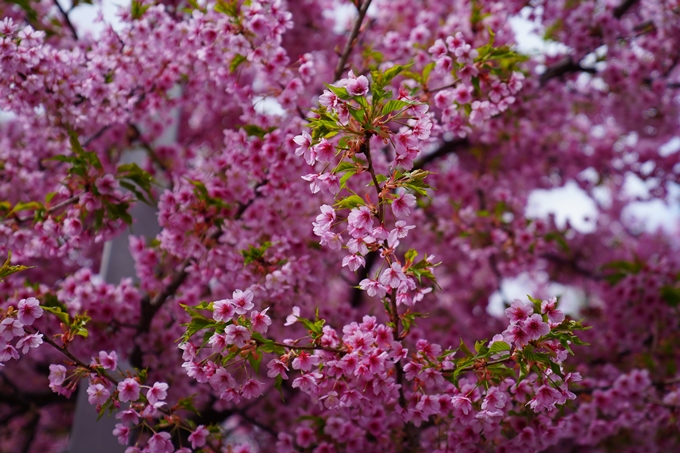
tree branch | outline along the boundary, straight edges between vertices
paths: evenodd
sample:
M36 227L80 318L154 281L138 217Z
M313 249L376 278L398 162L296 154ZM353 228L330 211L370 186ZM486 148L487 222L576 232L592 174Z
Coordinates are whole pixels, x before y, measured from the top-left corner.
M192 256L183 261L173 275L169 284L160 292L156 294L153 298L148 294L141 299L140 304L140 320L137 329L136 337L149 331L154 317L168 299L176 293L179 288L184 282L188 276L187 269L195 260ZM245 212L254 202L259 196L257 190L260 187L268 183L267 179L255 185L255 195L246 203L240 203L238 209L234 216L234 220L239 220ZM131 364L138 368L142 368L143 364L142 358L144 354L138 344L135 347L129 358ZM223 232L219 229L205 239L209 240L217 240Z
M580 72L584 72L594 74L597 72L594 68L587 68L582 66L578 63L574 62L571 56L566 56L555 64L548 67L545 72L540 75L540 84L543 85L551 79L563 76L563 75Z
M614 8L613 12L613 16L618 19L619 19L633 6L637 3L638 0L625 0L620 4Z
M365 291L358 287L360 282L368 277L370 270L373 266L378 256L378 252L373 251L365 255L365 265L361 267L357 275L356 285L352 289L352 293L350 301L350 305L354 308L360 307L363 303L363 296Z
M63 9L58 0L53 0L54 4L56 5L62 16L67 26L70 30L72 35L75 40L78 40L78 35L76 30L74 26L70 20L68 13Z
M544 73L540 77L540 82L541 86L551 79L556 77L560 77L567 74L579 72L584 72L593 74L597 71L593 68L586 68L581 66L580 62L574 62L571 56L566 56L555 64L548 67ZM623 0L623 2L613 9L612 14L616 19L620 19L638 0Z
M467 138L445 141L433 152L424 156L414 163L414 169L421 169L430 163L442 157L444 157L466 147L470 144Z
M334 75L334 80L339 80L344 70L345 66L353 47L355 41L358 35L366 13L371 3L371 0L364 0L364 1L359 9L358 16L351 31L350 35L343 51L337 64Z

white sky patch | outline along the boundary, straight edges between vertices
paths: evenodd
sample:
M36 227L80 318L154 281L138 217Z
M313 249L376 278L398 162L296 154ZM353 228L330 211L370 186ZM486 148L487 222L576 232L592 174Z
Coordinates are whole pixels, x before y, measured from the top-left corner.
M556 223L559 228L563 228L568 220L574 229L582 233L590 233L596 229L597 210L595 202L573 181L569 181L562 187L549 190L539 189L535 190L530 194L525 212L526 217L543 218L550 214L554 214Z
M281 105L275 98L271 97L257 96L253 98L253 104L254 108L257 113L275 116L284 116L286 112Z
M645 230L649 232L655 232L661 229L670 234L677 233L680 229L680 184L669 183L667 188L669 193L665 204L661 199L654 199L650 201L640 201L632 202L623 209L622 216L626 225L631 224L634 230ZM648 186L637 177L630 175L626 180L626 184L623 188L628 188L631 192L638 191L643 193L648 191Z
M527 19L532 9L525 7L520 11L519 15L510 18L509 23L514 33L518 51L527 55L545 55L552 56L569 53L569 48L563 44L553 41L545 41L542 37L544 32L538 24Z
M349 30L351 30L353 22L358 13L356 7L349 3L340 3L335 5L335 9L323 11L323 15L326 17L333 18L335 21L333 32L337 34L341 34ZM371 6L366 14L370 13Z
M674 137L666 143L659 148L659 153L662 157L666 157L671 155L680 151L680 137Z
M0 110L0 124L4 122L13 120L17 118L16 114L10 111Z
M559 297L559 308L566 313L574 316L578 314L579 309L583 306L586 299L585 294L579 289L568 285L564 285L557 283L548 283L548 275L543 272L533 276L526 272L524 272L513 278L504 278L501 283L500 291L496 291L490 296L487 311L490 315L499 318L505 318L506 303L511 303L514 299L518 299L524 302L528 302L527 295L534 297L538 297L536 290L540 285L547 293L547 297ZM547 290L545 288L546 282L547 284Z
M89 32L95 39L99 36L108 24L112 26L114 30L118 31L122 29L123 25L118 16L118 12L120 8L129 9L131 4L131 0L101 0L100 4L95 5L85 4L80 4L69 13L69 18L78 32L79 36L83 36ZM69 11L72 4L72 0L58 0L66 12ZM103 11L104 22L96 21L100 11Z

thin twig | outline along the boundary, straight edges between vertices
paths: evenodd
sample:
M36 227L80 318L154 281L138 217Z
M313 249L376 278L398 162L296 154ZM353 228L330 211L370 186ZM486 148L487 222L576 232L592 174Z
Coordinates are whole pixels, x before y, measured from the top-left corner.
M192 256L183 261L173 275L169 284L160 292L156 294L153 298L148 294L141 299L140 304L140 319L137 330L136 337L149 331L152 322L156 314L170 297L174 295L186 279L188 275L187 268L196 261ZM263 180L254 187L255 195L246 203L241 203L238 208L234 216L234 220L239 220L245 212L254 202L259 196L257 189L268 183L268 180ZM129 358L131 364L136 367L141 368L143 364L142 359L143 353L139 345L136 345ZM206 238L205 241L217 240L222 233L220 228Z
M583 67L580 62L574 62L571 56L567 56L548 68L540 77L540 84L543 85L550 79L571 73L579 72L596 73L596 69ZM629 9L637 3L637 0L625 0L613 10L613 15L616 19L620 19Z
M77 194L53 206L45 211L48 215L62 208L74 203L78 201L85 192L80 192L82 193ZM18 223L23 223L32 219L34 217L27 217L23 218L16 216L11 220L15 220Z
M83 142L82 147L86 147L92 142L102 136L104 132L106 132L111 126L110 124L102 127L94 134L89 138Z
M424 156L414 163L414 169L421 169L430 163L440 158L456 152L464 148L469 145L469 141L465 138L463 139L459 139L443 142L435 151Z
M618 19L619 19L639 0L624 0L619 6L615 7L613 11L613 16Z
M118 385L119 381L111 376L105 371L99 368L93 369L93 367L86 364L71 353L66 346L60 346L55 342L46 334L42 334L42 338L44 342L50 345L67 357L76 365L82 368L84 368L105 378L115 385ZM39 333L39 330L29 329L25 327L24 330L30 334Z
M340 79L345 67L345 65L353 48L354 42L358 35L365 16L372 0L364 0L364 1L359 10L358 15L344 49L335 69L334 80Z
M341 354L346 354L347 352L341 349L327 347L321 346L312 346L314 345L306 346L290 345L283 343L273 341L271 344L289 349L310 350L310 351L321 350L334 353ZM258 341L258 343L263 344L263 343Z
M366 134L360 148L360 152L366 156L368 167L368 172L370 173L374 186L375 186L378 199L377 198L378 208L378 219L381 225L383 224L384 220L384 214L383 205L380 200L381 196L381 188L379 183L377 179L376 173L373 166L371 154L370 149L370 134L366 132Z
M78 40L78 35L76 30L74 26L70 20L68 13L63 9L58 0L53 0L55 5L56 5L60 12L66 24L70 30L75 40Z

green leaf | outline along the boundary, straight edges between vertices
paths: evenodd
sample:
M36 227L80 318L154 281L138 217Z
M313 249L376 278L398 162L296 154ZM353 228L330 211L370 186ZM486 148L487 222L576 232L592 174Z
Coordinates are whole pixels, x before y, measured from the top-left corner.
M62 322L68 326L69 324L70 326L70 319L68 314L59 307L53 307L49 306L41 305L41 307L43 310L53 314Z
M271 247L272 243L270 242L265 242L258 247L250 245L248 249L239 251L244 258L244 267L251 263L255 261L262 261L264 258L265 252Z
M398 75L404 70L409 68L414 65L412 63L403 66L401 65L396 65L392 67L384 72L383 81L385 87L388 84Z
M181 341L185 342L189 341L192 336L201 330L212 327L217 326L214 322L206 318L196 317L191 319L191 323L181 325L186 326L186 330L181 339Z
M426 65L423 69L422 74L422 83L426 83L428 80L430 74L435 67L436 66L435 62L431 62Z
M40 202L34 201L29 202L20 202L16 204L8 214L9 215L16 212L28 210L35 210L44 209L44 206Z
M630 273L638 273L641 269L642 265L638 262L634 261L616 260L607 263L602 266L603 269L615 269L623 271Z
M248 124L241 127L246 131L249 136L256 136L263 139L265 135L271 132L277 128L275 127L270 127L266 129L266 130L256 125Z
M0 281L6 277L15 273L29 269L34 268L34 266L15 265L11 265L11 258L12 254L11 250L8 250L8 254L6 260L0 268Z
M405 257L405 261L408 262L413 262L418 255L418 252L414 249L410 249L406 252Z
M549 364L550 369L554 372L553 373L562 378L563 376L562 372L559 365L556 363L552 361L550 361Z
M89 333L85 326L91 319L90 317L85 314L77 314L73 320L69 329L71 333L87 338Z
M135 163L129 163L118 166L117 171L116 178L121 180L119 184L134 193L137 199L147 204L151 205L154 198L151 191L152 185L156 183L153 177L147 172L141 168ZM144 193L140 192L141 189Z
M362 123L365 121L366 115L366 111L363 109L356 109L348 105L348 109L350 114L357 122Z
M256 374L259 373L259 370L262 359L262 354L256 354L250 353L247 359L251 366L254 370Z
M282 391L282 387L283 379L281 375L277 375L275 379L275 383L274 386L275 388L279 393L281 397L282 401L286 402Z
M475 89L476 93L481 93L480 85L480 81L478 77L472 77L471 82L473 86Z
M340 99L348 101L353 99L353 98L347 91L345 87L336 87L332 85L328 84L324 84L327 88L335 94Z
M106 209L108 213L111 220L116 220L120 219L128 225L132 225L132 218L128 211L130 207L128 202L113 203L106 200L102 200L102 203Z
M470 349L465 344L461 336L460 341L459 350L463 352L466 356L470 357L474 357L474 355Z
M200 415L199 411L195 408L193 401L196 394L193 394L189 396L181 399L176 403L177 408L178 407L194 413L200 416Z
M416 104L415 102L402 100L389 100L384 106L381 113L383 116L388 114L394 111L398 111L406 108Z
M46 293L43 297L43 304L41 305L44 309L45 306L49 307L60 308L62 312L67 313L67 306L58 299L57 296L51 293Z
M340 209L353 208L366 205L365 202L362 198L355 194L354 194L341 199L335 203L335 206Z
M103 416L107 409L109 413L108 415L110 416L114 409L114 405L112 403L113 399L109 398L102 406L99 412L98 413L97 421L99 421Z
M151 4L147 4L143 5L138 2L139 1L133 0L131 6L131 13L132 19L136 20L141 18L148 9L150 8Z
M248 61L246 57L240 54L236 54L229 64L229 71L230 73L234 73L240 65L246 61Z
M339 180L340 188L341 189L345 188L347 183L350 178L356 174L357 173L353 170L349 170L348 172L347 170Z
M511 350L511 346L507 343L504 341L497 341L493 343L489 349L489 354L494 355L504 351L509 351Z
M341 161L336 167L333 172L334 173L338 173L349 170L356 170L356 164L345 161Z
M660 290L661 296L664 301L669 305L673 307L677 307L680 303L680 288L669 286L663 286Z
M369 110L369 106L367 101L365 97L363 96L354 96L353 99L356 100L366 112Z
M218 0L214 8L214 11L222 13L234 18L238 17L239 13L238 0Z
M551 232L544 235L544 239L547 241L556 241L558 245L562 248L563 251L568 252L571 250L562 232Z

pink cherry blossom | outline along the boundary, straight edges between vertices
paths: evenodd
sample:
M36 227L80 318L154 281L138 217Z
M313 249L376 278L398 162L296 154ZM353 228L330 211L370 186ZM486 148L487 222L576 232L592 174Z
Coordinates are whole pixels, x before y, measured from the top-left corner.
M110 395L109 391L103 385L98 383L99 384L90 385L87 390L88 396L88 402L93 405L100 405L104 404Z
M109 370L116 370L117 366L118 357L115 351L108 353L105 351L100 351L98 355L99 357L99 363L104 369Z
M22 354L26 354L30 350L38 347L43 343L42 334L37 334L33 334L27 335L20 339L16 344L16 349L21 351Z
M140 391L140 387L139 383L135 380L131 378L127 378L118 384L117 389L119 393L119 397L120 401L124 402L129 401L136 401L139 397Z
M547 323L543 322L543 317L539 314L533 314L527 319L522 323L522 328L526 333L531 340L536 340L550 332L550 327Z
M264 389L264 384L256 379L250 379L243 383L241 391L242 396L246 399L250 399L255 398L261 395Z
M350 69L349 76L347 80L347 86L346 84L347 92L352 96L365 96L368 92L368 80L365 76L361 75L357 78Z
M235 345L240 348L244 346L246 342L250 340L251 335L247 328L243 326L231 324L225 328L225 340L227 344L231 344Z
M40 307L39 302L35 297L31 297L29 298L20 300L17 306L18 310L18 319L22 324L27 325L32 325L35 320L41 317L43 313L43 309Z
M206 443L207 437L209 436L209 432L207 428L200 424L188 437L188 439L191 443L193 449L203 447Z
M270 307L268 307L261 312L255 311L251 312L250 321L251 319L251 328L255 331L261 333L266 333L269 327L272 323L271 318L266 314Z
M146 395L150 405L154 405L158 402L165 399L167 396L168 384L163 382L157 382L148 390Z
M416 199L414 195L410 194L401 194L395 199L393 201L391 205L392 210L395 216L399 218L407 217L411 214L411 209L416 203Z
M172 453L174 449L171 439L171 434L167 432L157 432L150 437L147 443L148 449L150 453Z
M393 288L399 287L400 283L406 279L401 266L397 263L392 263L391 267L385 270L381 275L379 281L383 285Z
M511 323L515 324L524 321L530 317L533 312L533 308L528 304L521 301L517 299L515 299L509 308L505 310L506 315L510 320Z
M249 290L243 291L239 290L235 290L233 293L231 302L234 306L235 312L242 315L245 314L255 306L252 302L253 298L253 293Z

